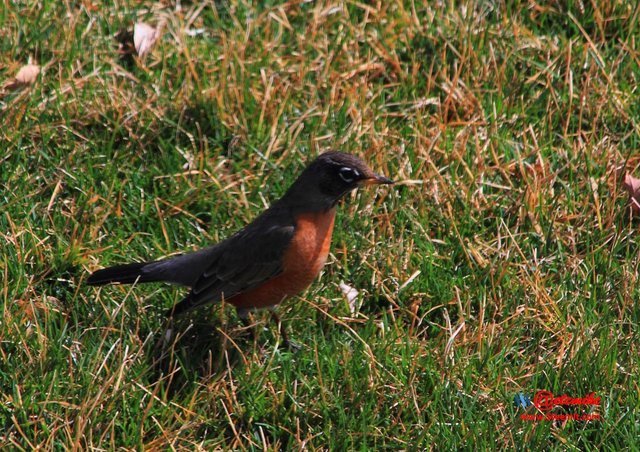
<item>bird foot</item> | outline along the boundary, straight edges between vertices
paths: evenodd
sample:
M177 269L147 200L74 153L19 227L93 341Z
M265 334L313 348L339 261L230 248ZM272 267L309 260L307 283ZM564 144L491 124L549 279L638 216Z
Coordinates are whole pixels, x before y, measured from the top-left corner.
M287 340L283 340L283 347L287 350L293 353L295 353L299 352L303 349L303 345L293 341Z

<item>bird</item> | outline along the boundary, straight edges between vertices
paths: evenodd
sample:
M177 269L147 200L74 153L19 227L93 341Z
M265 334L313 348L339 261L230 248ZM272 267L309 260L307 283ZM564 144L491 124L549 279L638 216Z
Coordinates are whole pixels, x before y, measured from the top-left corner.
M355 155L337 151L330 151L321 154L308 165L281 198L242 229L221 242L196 251L156 261L128 263L97 270L88 277L85 284L97 286L113 283L127 284L155 282L166 282L191 288L189 294L166 313L170 319L204 305L223 301L235 307L241 320L246 323L249 314L253 309L268 308L279 329L285 348L295 348L274 308L285 299L294 296L308 288L316 278L328 257L335 221L337 204L346 194L362 186L394 183L391 179L373 172L363 160Z

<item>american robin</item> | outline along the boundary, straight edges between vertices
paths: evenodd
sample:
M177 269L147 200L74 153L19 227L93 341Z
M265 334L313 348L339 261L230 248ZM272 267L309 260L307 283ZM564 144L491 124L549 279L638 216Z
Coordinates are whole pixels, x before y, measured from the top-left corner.
M304 290L312 283L327 259L334 225L336 204L346 194L362 185L393 184L392 180L374 173L359 157L340 152L327 152L315 159L302 173L282 197L243 229L220 243L194 252L158 261L124 264L96 271L86 280L88 284L167 282L190 287L192 291L168 312L169 316L178 315L205 304L218 302L223 299L237 308L240 318L246 321L248 312L256 308L273 308L283 300ZM284 345L290 347L287 334L275 311L271 309L273 318L280 327Z

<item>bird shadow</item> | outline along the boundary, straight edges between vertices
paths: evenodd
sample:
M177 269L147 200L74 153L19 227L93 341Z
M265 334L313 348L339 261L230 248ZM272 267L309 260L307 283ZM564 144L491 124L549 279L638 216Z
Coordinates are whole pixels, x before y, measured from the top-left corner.
M156 381L164 381L167 395L171 397L199 382L215 379L219 376L247 362L247 354L254 350L255 344L251 327L236 326L217 321L207 321L187 318L176 320L170 320L146 342L147 354L150 358L150 378Z
M221 375L247 365L258 357L263 356L269 346L271 334L262 334L263 330L268 330L268 320L255 319L249 324L243 324L237 318L226 319L221 316L204 318L195 316L168 320L164 326L153 334L148 334L145 343L146 353L150 360L149 378L155 382L162 382L168 397L173 397L184 391L189 391L192 386L216 380Z

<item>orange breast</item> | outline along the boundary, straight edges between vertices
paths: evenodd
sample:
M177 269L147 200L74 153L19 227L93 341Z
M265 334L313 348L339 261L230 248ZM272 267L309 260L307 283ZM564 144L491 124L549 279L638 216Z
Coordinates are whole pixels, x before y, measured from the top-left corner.
M329 252L335 217L335 208L323 212L301 214L296 219L295 235L284 256L282 273L276 277L250 292L239 294L227 301L238 308L255 308L271 306L280 303L284 298L295 295L308 287L313 281L325 263Z

